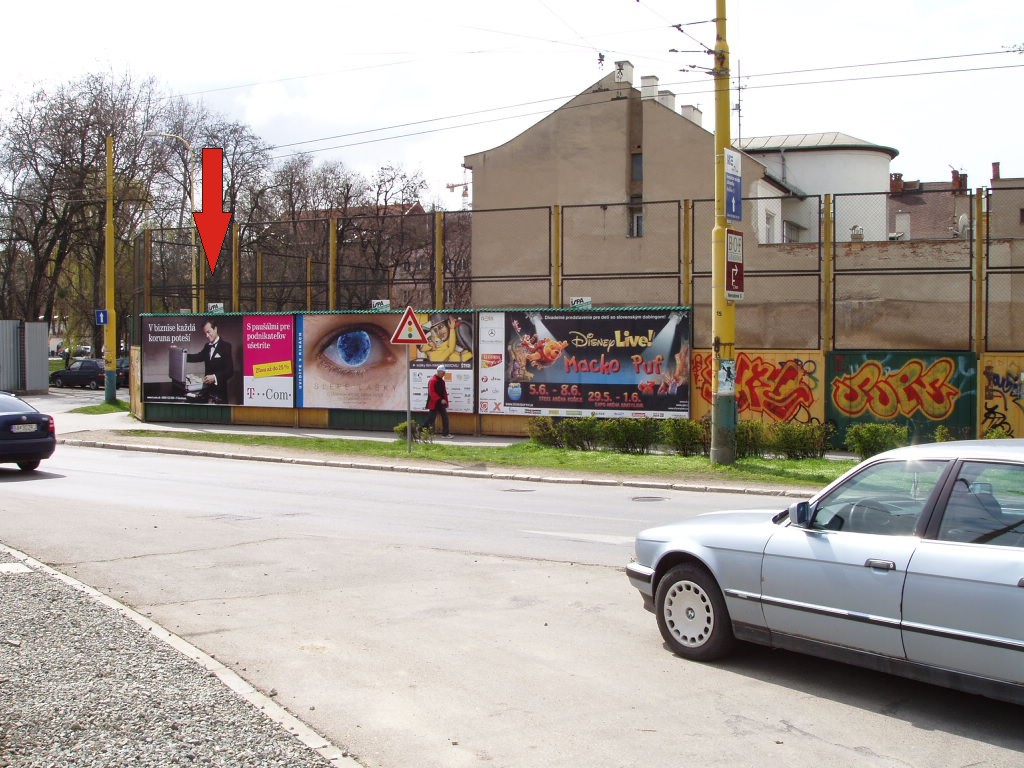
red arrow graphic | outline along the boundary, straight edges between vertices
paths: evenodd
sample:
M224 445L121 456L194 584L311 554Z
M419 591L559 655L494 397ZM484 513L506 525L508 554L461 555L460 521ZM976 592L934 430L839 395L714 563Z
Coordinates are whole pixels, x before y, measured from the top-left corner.
M216 265L232 214L223 210L223 150L219 148L203 148L202 153L202 210L193 212L194 217L211 272L215 270Z

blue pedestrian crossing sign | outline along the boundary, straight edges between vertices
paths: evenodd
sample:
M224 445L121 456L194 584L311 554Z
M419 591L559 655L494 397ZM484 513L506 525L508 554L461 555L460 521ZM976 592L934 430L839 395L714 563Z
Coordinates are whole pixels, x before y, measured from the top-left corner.
M104 326L108 324L109 317L108 310L104 309L96 309L95 312L95 324L100 326Z
M725 167L725 182L726 200L725 213L728 220L736 222L742 221L742 190L741 157L740 153L734 150L724 149Z

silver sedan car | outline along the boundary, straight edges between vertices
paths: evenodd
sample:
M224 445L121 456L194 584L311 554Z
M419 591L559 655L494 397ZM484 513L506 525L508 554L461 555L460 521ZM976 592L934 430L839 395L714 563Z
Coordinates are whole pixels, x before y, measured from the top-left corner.
M641 592L670 650L685 658L705 662L725 656L739 640L806 653L1024 705L1024 439L936 443L902 448L871 457L811 498L783 510L716 512L644 531L637 535L635 561L626 566L629 581Z

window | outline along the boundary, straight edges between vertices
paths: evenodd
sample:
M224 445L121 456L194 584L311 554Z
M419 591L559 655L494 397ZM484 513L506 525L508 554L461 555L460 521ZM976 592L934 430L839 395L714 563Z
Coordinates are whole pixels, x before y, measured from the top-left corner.
M643 216L642 209L632 208L630 210L629 237L643 237Z
M801 232L804 228L794 222L786 220L783 224L783 243L797 243L801 242Z
M643 155L640 153L635 153L631 155L631 180L635 182L639 182L643 180Z
M811 527L815 529L881 535L913 535L923 508L947 465L945 461L886 461L869 466L833 490L817 503Z
M1024 548L1024 466L966 461L961 468L949 497L939 530L938 540Z
M1019 212L1019 220L1021 224L1024 224L1024 208L1021 208Z
M777 242L776 237L776 217L774 213L766 212L765 221L765 238L764 243L769 244Z

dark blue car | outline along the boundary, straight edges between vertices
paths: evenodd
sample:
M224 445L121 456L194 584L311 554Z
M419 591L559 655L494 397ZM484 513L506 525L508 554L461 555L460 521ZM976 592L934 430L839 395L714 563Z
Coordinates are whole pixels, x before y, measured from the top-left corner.
M42 413L17 396L6 392L0 392L0 463L16 463L21 471L29 472L37 469L41 461L51 457L56 447L56 435L53 417Z

